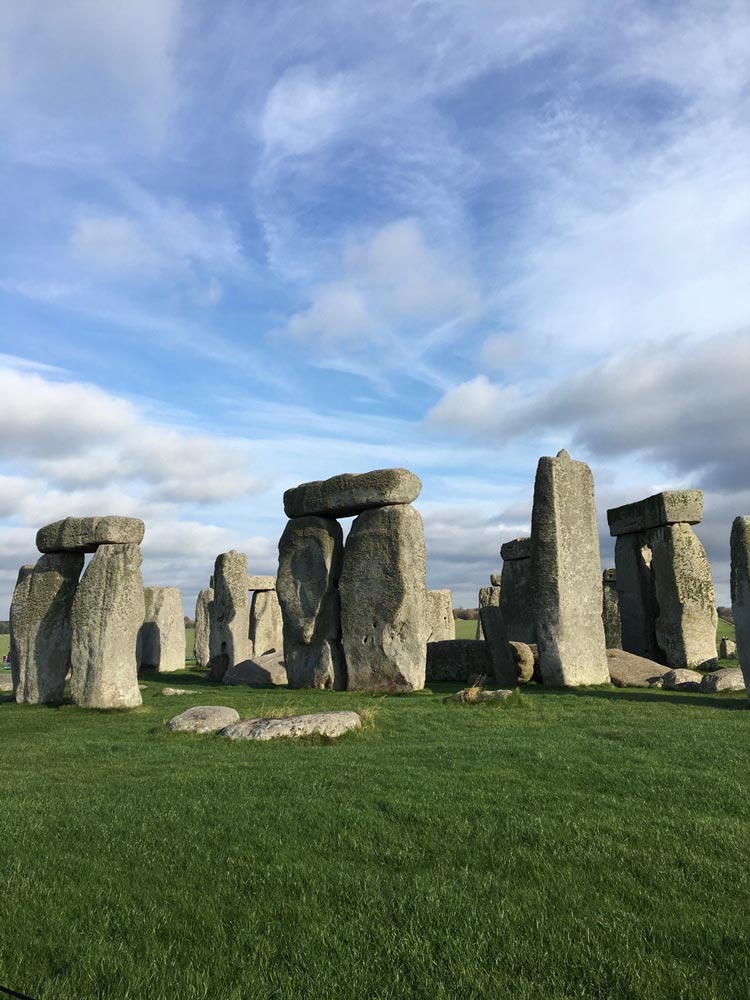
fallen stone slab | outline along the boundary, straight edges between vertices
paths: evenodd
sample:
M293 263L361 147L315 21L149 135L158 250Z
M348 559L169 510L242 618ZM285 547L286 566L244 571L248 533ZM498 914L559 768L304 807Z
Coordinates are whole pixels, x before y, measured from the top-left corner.
M182 689L171 687L166 687L161 691L162 696L175 696L193 694L194 692L186 689Z
M652 660L630 653L618 648L613 648L606 651L610 680L616 687L650 687L661 686L663 677L669 672L669 668Z
M374 470L360 474L345 473L326 480L309 482L288 490L284 494L284 511L289 518L308 516L346 517L356 515L369 509L401 504L409 504L415 500L421 491L422 483L418 476L404 468Z
M194 706L171 719L167 724L167 730L171 732L214 733L238 722L240 718L239 714L235 709L224 706Z
M700 687L701 693L738 692L742 692L746 690L741 668L723 668L703 676Z
M361 728L361 720L358 714L352 711L333 711L281 718L266 718L243 720L227 727L219 735L233 741L243 740L264 741L282 738L296 738L312 736L338 737L349 731Z
M639 532L676 523L697 524L703 519L703 490L673 490L659 493L639 501L608 510L607 517L611 536L617 536Z
M663 687L668 690L682 691L685 692L700 691L703 679L703 675L699 672L684 668L673 669L668 671L663 676Z
M467 683L470 677L477 675L488 677L493 676L493 668L488 646L484 640L447 640L427 643L427 655L426 678L427 682L449 681Z
M145 529L144 523L141 519L118 516L83 517L69 517L40 528L36 537L37 548L43 553L61 552L92 553L102 544L140 544L143 540Z
M477 703L497 701L505 701L513 695L514 689L481 690L475 687L470 687L449 696L445 700L449 702L472 703Z
M265 575L248 575L247 580L247 587L248 591L258 592L267 591L272 591L276 590L276 577Z
M283 659L279 653L274 652L255 658L244 661L229 668L223 678L223 683L229 685L244 685L258 687L285 686L289 683Z

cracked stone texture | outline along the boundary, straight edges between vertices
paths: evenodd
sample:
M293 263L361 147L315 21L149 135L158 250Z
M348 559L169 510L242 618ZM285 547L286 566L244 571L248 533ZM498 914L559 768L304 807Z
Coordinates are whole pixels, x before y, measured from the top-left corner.
M452 595L450 589L426 590L426 639L427 643L455 639L455 627L452 604Z
M36 537L37 548L43 553L62 552L94 553L100 544L132 544L139 545L143 540L145 529L143 521L135 518L117 516L82 517L69 517L40 528Z
M71 616L73 601L84 562L84 554L64 553L52 553L41 556L30 574L24 574L21 586L22 599L16 604L15 594L12 611L13 646L12 667L15 680L15 697L17 702L32 704L54 703L62 701L66 676L70 668L72 635Z
M359 474L345 473L326 480L309 482L288 490L284 494L284 511L291 518L307 516L346 517L358 514L366 510L392 505L410 504L418 497L422 487L421 480L412 472L403 468L389 468Z
M141 571L141 553L138 544L105 544L98 548L78 585L72 608L71 693L76 705L95 708L126 708L140 706L141 696L137 676L137 638L144 619L145 605Z
M703 510L703 492L699 490L673 490L659 493L639 501L608 510L607 517L611 536L617 536L645 531L650 529L677 523L696 524L702 520Z
M332 518L306 517L292 519L287 523L279 542L279 568L277 578L277 593L282 613L284 658L290 687L344 690L346 686L346 671L341 643L341 624L338 585L343 559L343 534L340 524Z
M139 634L140 666L145 669L169 672L185 669L186 639L181 590L174 587L149 587L144 589L145 612L144 621Z
M422 519L418 511L408 504L365 511L355 519L346 542L340 584L342 633L344 654L347 666L347 686L349 690L386 688L391 689L418 690L424 686L426 665L425 601L426 552Z
M279 656L283 656L283 626L281 610L276 590L259 590L253 593L249 614L249 658L254 659L275 651Z
M338 737L349 731L361 728L361 720L358 714L352 711L331 711L327 712L278 718L266 718L243 720L228 727L219 734L224 738L235 741L240 740L266 741L281 738L297 738L313 736Z
M732 609L735 625L735 635L737 647L737 655L744 679L748 697L750 701L750 516L737 516L733 522L730 541L731 559L730 577Z
M244 553L231 550L216 557L214 573L214 597L211 612L209 640L209 675L212 680L220 681L228 668L249 658L249 595L247 587L247 559Z
M210 654L210 625L214 595L214 588L205 588L199 592L196 603L195 615L194 652L197 666L205 668L209 664Z
M536 639L541 673L545 684L567 686L609 683L602 613L601 564L592 472L586 463L571 460L567 452L561 451L555 458L543 457L539 460L535 482L532 518L532 572L537 611Z

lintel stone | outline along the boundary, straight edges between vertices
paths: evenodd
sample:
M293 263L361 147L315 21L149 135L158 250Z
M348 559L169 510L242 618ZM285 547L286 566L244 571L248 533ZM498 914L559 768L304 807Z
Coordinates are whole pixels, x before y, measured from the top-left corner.
M409 504L419 496L422 484L418 476L404 468L372 470L361 474L344 473L325 480L305 483L284 492L284 507L286 515L291 518L306 516L344 517L356 515L366 510L394 505Z
M524 559L531 558L531 538L527 537L521 537L504 543L501 547L500 554L504 561Z
M701 522L703 514L703 490L672 490L659 493L639 501L608 510L607 517L611 536L615 537L678 523L696 524Z
M69 517L43 527L37 532L36 543L38 550L43 553L61 552L94 553L101 544L140 544L143 540L145 529L144 523L141 519L118 516L103 516L99 517Z

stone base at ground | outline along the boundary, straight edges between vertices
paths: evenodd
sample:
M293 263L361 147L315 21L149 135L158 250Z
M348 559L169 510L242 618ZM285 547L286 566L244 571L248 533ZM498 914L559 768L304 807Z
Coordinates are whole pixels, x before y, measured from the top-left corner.
M478 675L485 677L493 677L493 668L487 643L483 640L450 640L441 642L427 644L427 661L426 678L428 683L433 682L446 681L467 683L470 677Z
M745 690L744 678L740 668L723 668L703 676L700 686L701 692L706 693L733 692L740 692Z
M243 720L223 730L220 735L225 738L233 741L244 740L265 741L282 738L297 738L315 736L334 738L361 727L361 720L357 713L350 711L333 711L328 712L279 718L267 718Z
M667 667L656 662L616 648L607 650L607 658L610 680L616 687L648 687L661 686L662 679L668 671Z
M680 668L669 670L663 677L663 686L666 690L670 690L687 692L700 691L703 680L703 676L700 672L687 669Z
M223 683L229 685L245 685L254 687L287 686L288 680L283 658L274 652L260 657L247 660L228 669L223 678Z

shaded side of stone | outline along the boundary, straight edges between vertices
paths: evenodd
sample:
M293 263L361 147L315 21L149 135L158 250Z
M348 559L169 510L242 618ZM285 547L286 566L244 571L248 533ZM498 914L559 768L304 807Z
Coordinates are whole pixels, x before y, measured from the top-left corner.
M622 648L626 651L653 661L665 663L666 659L656 640L656 623L659 613L653 567L653 554L645 534L631 534L618 537L615 544L616 584L621 625Z
M213 588L206 588L199 592L196 603L194 641L194 653L197 666L204 668L208 665L210 657L210 625L214 595Z
M656 494L640 501L608 510L607 515L611 536L617 536L644 531L676 523L695 524L702 520L703 512L703 492L699 490L673 490Z
M249 658L249 596L247 586L247 560L244 553L231 550L216 557L214 573L214 597L211 613L209 645L209 674L211 679L220 681L228 668Z
M139 637L140 655L140 664L143 669L165 672L180 670L185 668L185 627L181 591L176 587L150 587L144 589L145 614Z
M455 625L453 615L452 598L451 591L447 589L427 590L426 595L426 642L436 642L455 639Z
M493 669L493 674L497 682L508 687L516 685L518 681L514 658L501 608L494 606L485 606L480 612L482 626Z
M737 655L744 679L747 693L750 700L750 516L739 516L734 519L731 531L730 543L731 561L730 576L732 611L735 624L735 635L737 647Z
M427 655L426 678L428 683L446 681L468 683L469 679L476 676L493 677L493 667L487 642L483 640L454 640L427 643Z
M360 474L341 474L326 480L305 483L286 491L284 495L284 510L289 518L308 516L341 517L356 515L366 510L396 504L409 504L415 500L421 491L421 480L412 472L402 468L376 470Z
M622 630L615 573L614 569L606 569L603 573L603 593L602 616L604 626L606 649L622 648Z
M503 543L500 552L502 558L504 562L516 560L531 559L531 537L519 537L519 538Z
M509 638L514 641L529 643L535 641L536 627L536 620L531 558L515 558L504 561L502 569L499 606L502 610Z

